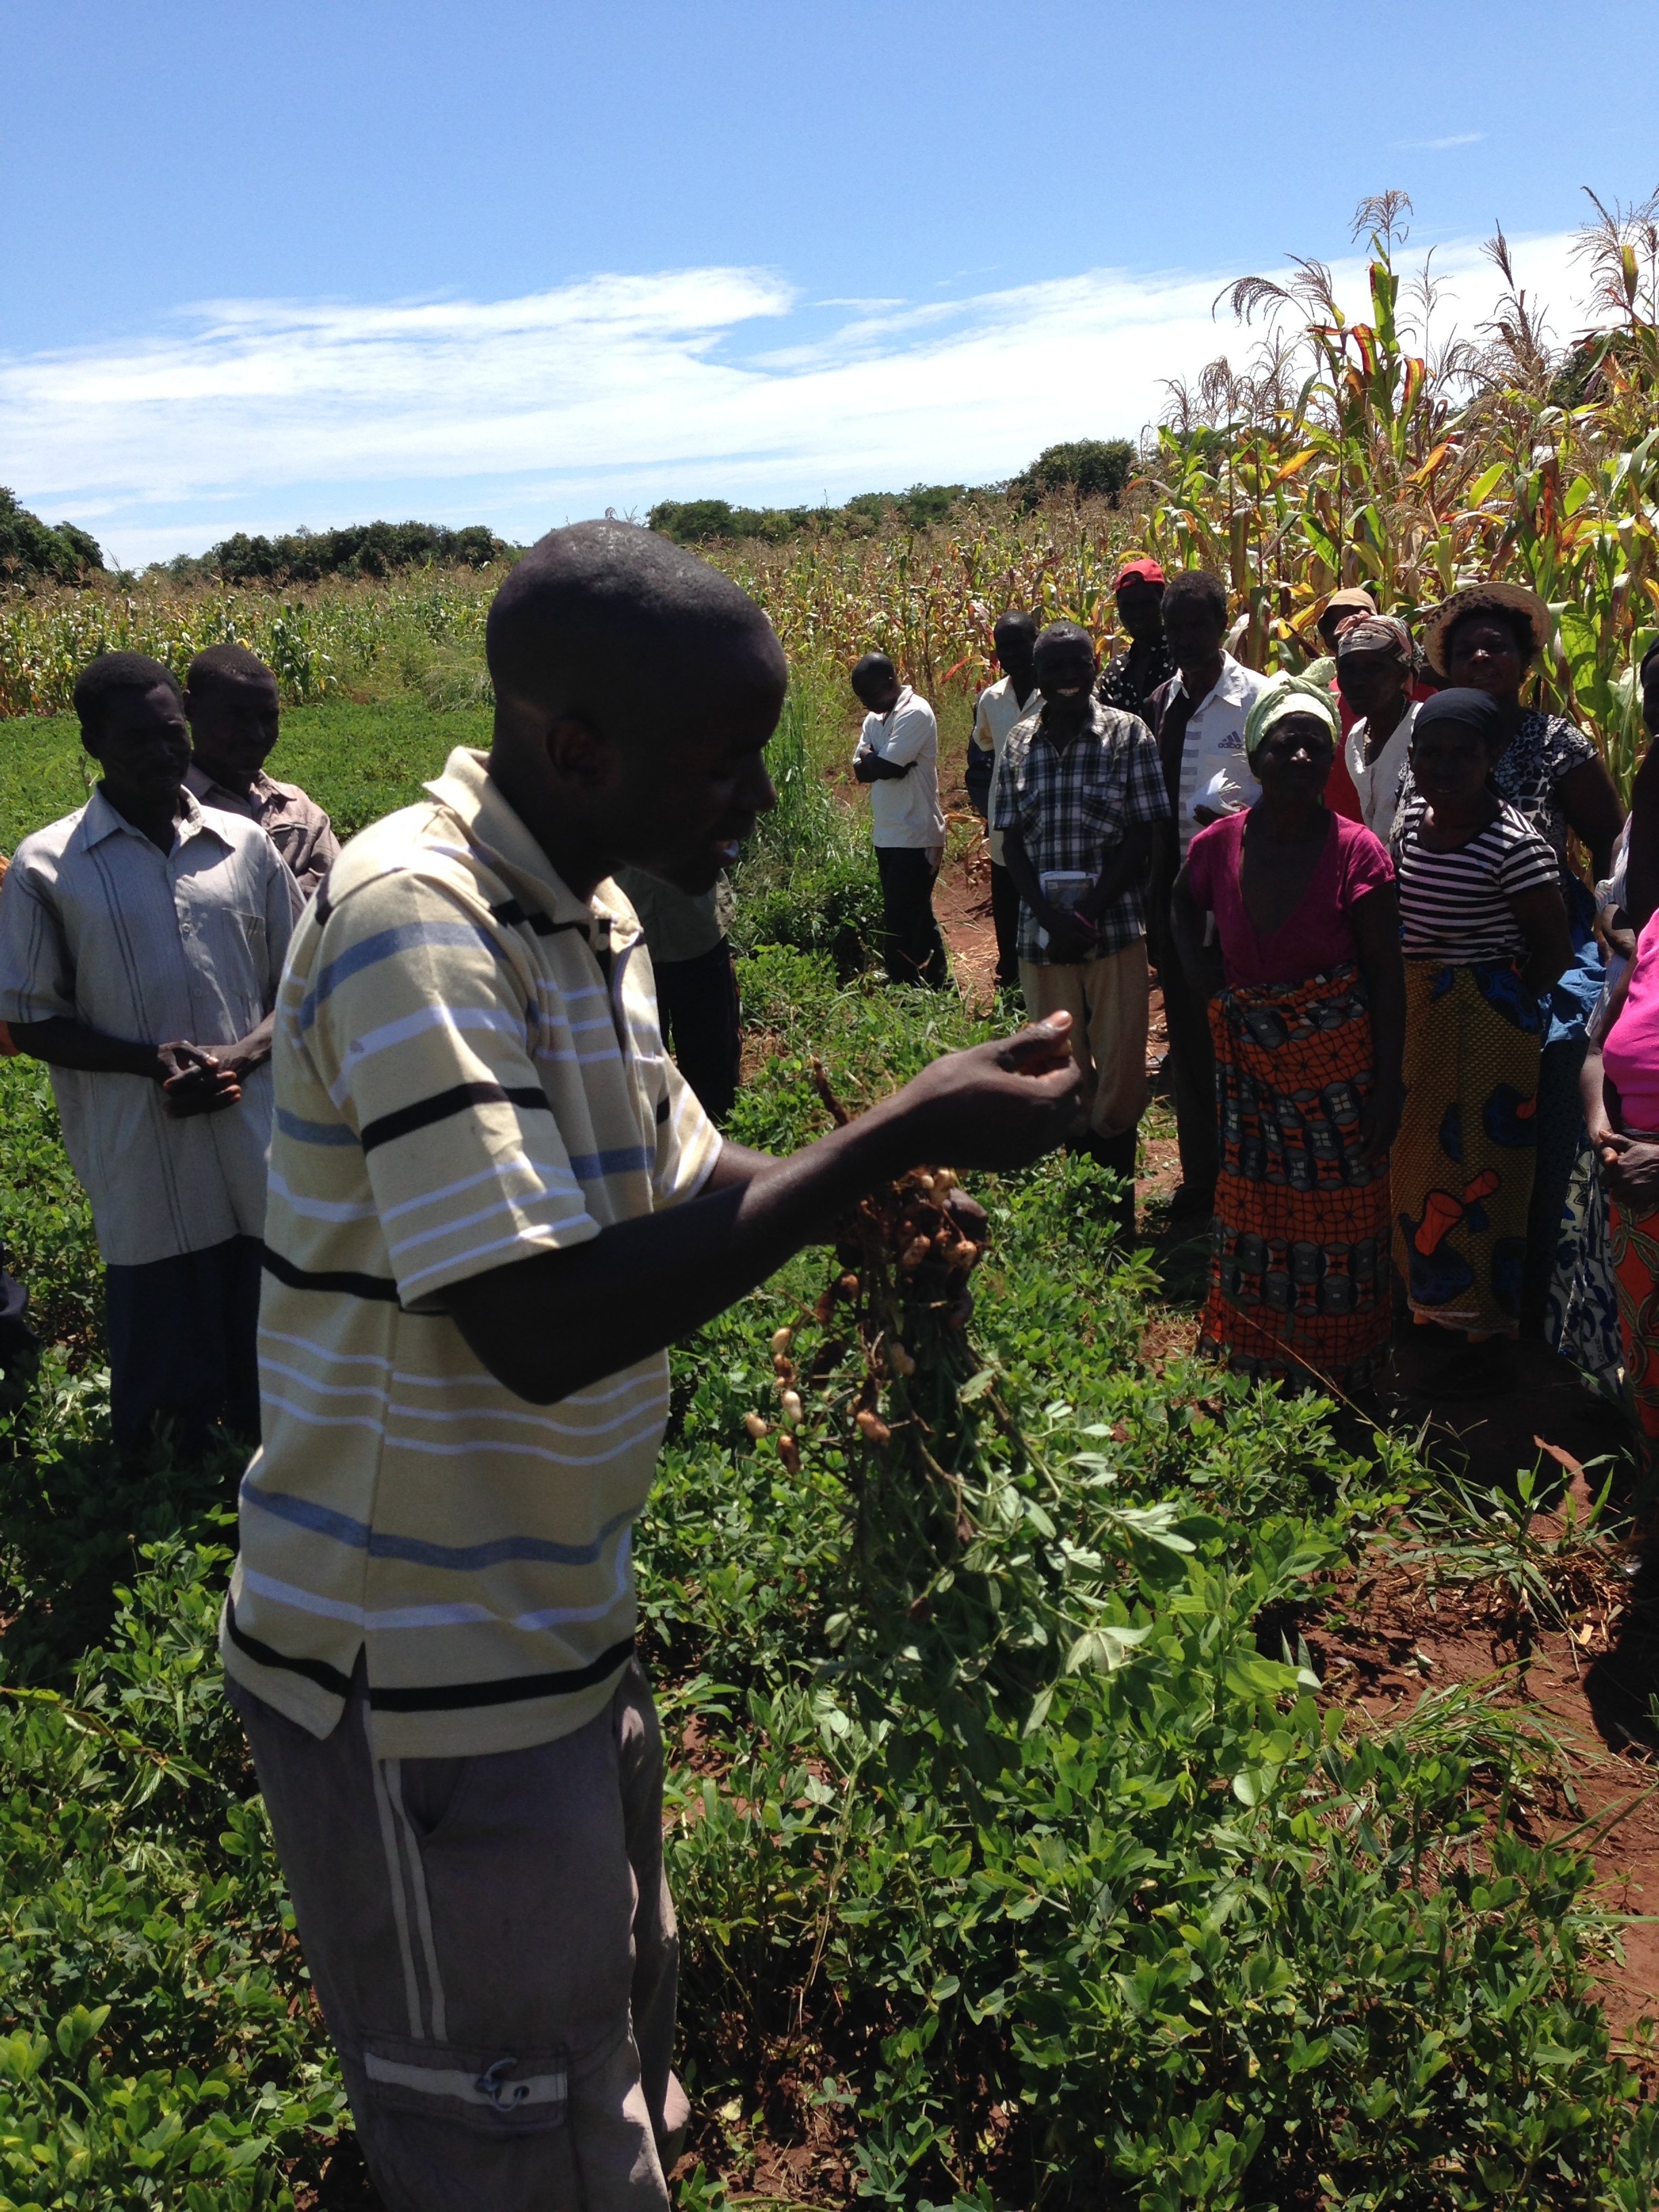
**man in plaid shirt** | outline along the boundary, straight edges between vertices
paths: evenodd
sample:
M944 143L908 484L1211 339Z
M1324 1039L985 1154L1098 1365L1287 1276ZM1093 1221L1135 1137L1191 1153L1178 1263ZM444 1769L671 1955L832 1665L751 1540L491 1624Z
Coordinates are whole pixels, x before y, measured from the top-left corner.
M1143 720L1096 700L1097 655L1085 631L1061 622L1045 629L1036 645L1035 675L1044 704L1012 732L1006 742L991 826L1003 833L1004 860L1021 898L1018 944L1021 986L1031 1019L1064 1007L1073 1015L1072 1042L1083 1080L1075 1143L1124 1181L1118 1216L1126 1241L1133 1238L1137 1129L1147 1097L1146 1064L1149 996L1143 889L1160 826L1170 820L1169 801L1156 742Z

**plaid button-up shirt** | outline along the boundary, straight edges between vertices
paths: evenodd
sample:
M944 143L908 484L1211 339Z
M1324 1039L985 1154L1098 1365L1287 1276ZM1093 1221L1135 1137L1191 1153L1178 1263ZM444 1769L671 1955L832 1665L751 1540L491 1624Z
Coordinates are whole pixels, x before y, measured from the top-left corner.
M1156 742L1141 719L1091 701L1091 721L1062 752L1044 733L1041 711L1020 722L1008 737L997 787L993 828L1018 832L1035 872L1079 872L1097 878L1133 827L1167 823L1170 811ZM1098 919L1097 949L1102 952L1119 951L1145 934L1143 884L1137 879L1109 904ZM1055 957L1052 948L1038 945L1039 921L1022 902L1017 950L1020 959L1045 965Z

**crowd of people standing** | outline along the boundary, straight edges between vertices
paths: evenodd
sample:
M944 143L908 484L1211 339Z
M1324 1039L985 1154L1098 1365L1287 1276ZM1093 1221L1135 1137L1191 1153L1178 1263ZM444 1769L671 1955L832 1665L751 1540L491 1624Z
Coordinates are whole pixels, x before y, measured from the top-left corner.
M1524 696L1551 628L1547 607L1522 586L1480 583L1452 593L1416 636L1359 588L1332 593L1316 625L1325 653L1298 677L1266 677L1234 656L1221 580L1135 557L1115 579L1123 648L1103 669L1084 630L1009 609L994 629L999 677L975 700L966 785L987 826L998 979L1037 1020L1064 1010L1080 1079L1074 1142L1118 1177L1117 1221L1130 1237L1152 980L1160 990L1182 1175L1170 1218L1209 1229L1214 1255L1201 1345L1259 1375L1312 1374L1349 1391L1368 1389L1401 1308L1456 1342L1437 1389L1489 1388L1514 1339L1550 1343L1595 1377L1659 1397L1659 1334L1641 1284L1654 1128L1630 1052L1648 1038L1648 968L1638 939L1653 909L1641 823L1659 793L1638 775L1630 824L1593 740ZM116 1436L130 1448L165 1417L187 1449L216 1421L258 1430L253 1339L270 1121L270 1018L289 933L339 851L326 813L265 770L280 732L276 679L250 652L229 644L198 654L184 684L139 655L106 654L82 672L75 706L101 779L85 807L23 842L0 894L0 1007L11 1045L50 1064L70 1153L90 1196L102 1260ZM890 975L937 988L950 971L932 900L946 836L933 710L880 653L851 671L864 719L852 765L869 793ZM726 883L694 896L635 868L620 877L653 957L662 1028L706 1109L719 1121L736 1095L740 1023ZM1659 707L1650 654L1644 702Z
M1368 1394L1399 1317L1438 1331L1437 1395L1501 1388L1517 1340L1549 1344L1607 1385L1627 1376L1645 1435L1659 1437L1659 1094L1624 1105L1634 1049L1659 1050L1641 945L1659 836L1659 788L1638 775L1629 823L1594 741L1524 696L1551 630L1547 607L1523 586L1476 583L1450 594L1419 636L1358 587L1333 593L1316 625L1325 652L1300 675L1263 676L1229 652L1227 598L1218 578L1134 559L1115 586L1126 647L1096 678L1085 635L1010 610L994 627L1000 676L977 700L966 786L988 828L1000 985L1018 983L1031 1014L1066 1006L1083 1083L1075 1141L1120 1176L1119 1219L1132 1231L1136 1129L1143 1107L1147 963L1160 985L1181 1169L1170 1218L1209 1226L1212 1261L1200 1347L1261 1377L1301 1377ZM1641 670L1650 728L1659 720L1659 659Z

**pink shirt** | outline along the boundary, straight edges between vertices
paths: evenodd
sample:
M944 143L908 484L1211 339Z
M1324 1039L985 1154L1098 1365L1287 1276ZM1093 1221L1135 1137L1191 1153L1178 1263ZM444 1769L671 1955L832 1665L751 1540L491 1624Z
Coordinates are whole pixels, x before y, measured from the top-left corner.
M1198 832L1189 846L1186 865L1193 898L1215 914L1227 982L1234 986L1291 984L1358 961L1358 946L1352 924L1352 911L1364 896L1394 881L1394 867L1384 847L1362 823L1332 813L1326 843L1304 896L1283 928L1270 936L1260 933L1249 919L1240 889L1240 865L1248 811L1234 813Z
M1617 1087L1625 1127L1650 1132L1659 1129L1659 914L1656 914L1642 930L1625 1001L1603 1044L1604 1071Z

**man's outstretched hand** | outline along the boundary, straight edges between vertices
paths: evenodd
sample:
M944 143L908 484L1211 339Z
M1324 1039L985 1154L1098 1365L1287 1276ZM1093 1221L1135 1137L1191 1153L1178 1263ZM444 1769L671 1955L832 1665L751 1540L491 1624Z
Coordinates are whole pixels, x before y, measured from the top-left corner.
M944 1159L957 1166L998 1170L1028 1165L1061 1142L1076 1115L1080 1079L1069 1044L1072 1016L1062 1010L1004 1040L941 1056L911 1081L889 1103L915 1140L914 1158Z
M503 1385L531 1403L552 1403L680 1340L768 1276L804 1243L832 1236L834 1223L866 1194L925 1161L997 1170L1024 1166L1062 1142L1075 1115L1080 1080L1069 1048L1071 1015L1062 1011L1007 1039L941 1056L902 1089L789 1158L775 1159L727 1146L699 1197L677 1207L614 1224L583 1243L520 1259L457 1283L449 1292L449 1312L471 1350Z

